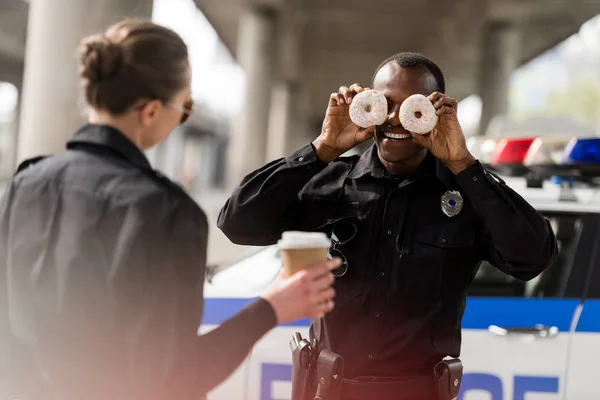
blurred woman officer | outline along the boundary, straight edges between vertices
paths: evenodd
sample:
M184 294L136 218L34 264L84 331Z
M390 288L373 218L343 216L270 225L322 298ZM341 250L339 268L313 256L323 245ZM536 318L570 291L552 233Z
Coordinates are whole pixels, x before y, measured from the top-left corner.
M191 75L186 45L175 32L150 22L128 20L111 27L105 33L82 40L79 58L80 74L86 101L90 107L89 123L82 127L67 144L65 153L26 164L15 176L0 203L0 333L4 339L0 359L8 362L0 378L1 390L11 391L1 399L100 400L197 399L224 380L242 362L255 342L278 323L314 316L332 309L334 263L316 266L287 280L280 278L259 298L217 329L198 338L197 331L202 311L208 229L206 216L190 197L176 185L152 169L143 151L164 140L177 125L184 122L193 110L190 95Z

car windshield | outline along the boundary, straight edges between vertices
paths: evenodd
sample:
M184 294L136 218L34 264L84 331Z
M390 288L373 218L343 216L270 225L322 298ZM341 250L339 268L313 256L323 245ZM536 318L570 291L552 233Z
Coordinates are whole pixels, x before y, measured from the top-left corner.
M224 297L228 296L235 297L252 297L260 294L275 278L281 266L281 258L277 246L270 246L253 253L231 265L216 274L205 287L205 296Z

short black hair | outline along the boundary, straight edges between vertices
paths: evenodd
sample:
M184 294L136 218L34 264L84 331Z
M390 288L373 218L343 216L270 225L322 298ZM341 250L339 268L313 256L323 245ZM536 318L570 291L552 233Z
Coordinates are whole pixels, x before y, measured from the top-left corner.
M408 68L422 66L426 67L432 73L437 85L437 91L441 93L445 93L445 80L441 69L431 60L422 54L413 52L402 52L395 54L383 61L378 67L373 75L372 82L374 82L375 77L382 67L393 61L403 68Z

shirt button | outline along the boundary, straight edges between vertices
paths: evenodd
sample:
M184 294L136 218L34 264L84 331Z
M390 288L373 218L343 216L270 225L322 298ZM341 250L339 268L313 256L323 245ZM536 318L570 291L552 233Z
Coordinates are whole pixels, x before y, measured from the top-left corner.
M377 312L375 312L374 315L376 318L379 318L380 314Z
M385 272L381 272L379 273L380 277L384 277L385 276Z
M391 235L392 233L391 229L390 231L389 229L387 232L388 235Z
M369 360L372 360L373 359L373 355L371 354L369 354L368 357Z
M298 161L301 162L304 160L304 157L300 156L302 157L299 157Z
M478 180L478 179L476 176L472 178L472 181L477 182Z
M444 238L440 239L440 243L443 244L447 243L446 242L446 240L447 239Z

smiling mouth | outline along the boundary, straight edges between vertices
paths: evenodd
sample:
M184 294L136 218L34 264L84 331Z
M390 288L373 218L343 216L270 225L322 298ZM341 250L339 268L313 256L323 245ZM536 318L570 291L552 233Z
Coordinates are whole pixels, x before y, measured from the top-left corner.
M412 137L409 133L396 133L386 132L382 132L384 137L388 139L395 140L404 140L408 139Z

